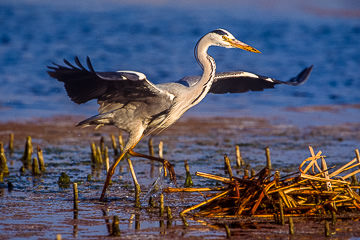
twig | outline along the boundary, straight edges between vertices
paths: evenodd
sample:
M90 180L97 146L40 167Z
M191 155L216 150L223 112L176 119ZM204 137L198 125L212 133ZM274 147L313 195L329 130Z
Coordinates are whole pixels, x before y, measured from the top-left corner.
M215 180L220 181L225 183L229 183L232 181L228 178L226 178L210 174L207 173L197 172L196 171L195 175L198 176L206 178Z
M228 190L218 194L212 198L209 199L196 205L186 209L181 212L180 214L183 215L188 212L198 208L217 199L218 198L219 198L229 193L232 190Z

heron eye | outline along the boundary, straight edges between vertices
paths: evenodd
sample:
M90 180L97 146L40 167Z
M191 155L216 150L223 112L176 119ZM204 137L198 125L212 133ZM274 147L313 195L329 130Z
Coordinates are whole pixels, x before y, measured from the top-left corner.
M228 38L224 35L222 36L223 40L227 40Z

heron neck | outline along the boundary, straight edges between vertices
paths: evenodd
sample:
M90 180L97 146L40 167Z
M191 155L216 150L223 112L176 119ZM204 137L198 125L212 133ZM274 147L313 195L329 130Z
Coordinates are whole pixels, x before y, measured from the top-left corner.
M199 103L206 95L209 91L214 80L215 76L216 67L215 60L207 53L208 49L211 45L207 39L202 38L197 44L195 51L195 56L198 62L202 68L203 69L203 73L200 80L196 83L193 87L195 93L191 96L195 96L192 101L191 106L193 106Z

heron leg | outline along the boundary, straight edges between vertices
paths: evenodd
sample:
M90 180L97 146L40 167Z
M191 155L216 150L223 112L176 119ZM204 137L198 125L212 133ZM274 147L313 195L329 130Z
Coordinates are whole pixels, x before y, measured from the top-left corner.
M134 136L130 138L128 142L124 148L123 151L119 157L117 158L109 169L107 173L107 175L103 188L100 199L100 202L104 200L107 188L109 185L112 177L115 171L116 167L129 151L129 149L133 149L141 139L143 136L142 134L137 136L140 136L138 137ZM139 193L140 187L139 183L138 183L132 163L130 159L127 159L128 161L129 168L133 179L136 191L136 193ZM128 145L132 143L134 144L130 145Z
M106 190L110 183L112 177L115 171L116 167L119 163L125 156L127 152L128 151L123 151L120 156L119 156L108 170L107 175L103 188L102 193L100 199L100 201L103 201L106 193Z
M173 165L168 161L165 159L148 155L136 152L133 151L133 148L130 148L128 152L131 155L135 157L140 157L145 158L156 161L163 163L165 169L168 169L170 175L170 179L176 184L176 177Z
M131 174L135 187L135 207L140 207L140 194L141 190L140 185L137 180L137 179L132 163L133 162L129 159L131 158L127 158L128 163Z

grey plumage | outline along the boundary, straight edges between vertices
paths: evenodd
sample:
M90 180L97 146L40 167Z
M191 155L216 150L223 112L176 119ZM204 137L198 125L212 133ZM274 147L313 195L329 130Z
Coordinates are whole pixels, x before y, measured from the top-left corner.
M272 88L277 84L298 85L306 81L312 69L312 66L304 70L297 76L286 82L246 72L240 72L216 73L216 67L214 59L206 53L210 46L219 46L227 48L239 48L249 51L259 53L256 49L238 40L230 33L223 29L217 29L203 36L195 46L195 56L203 71L202 76L186 77L177 82L157 84L150 82L143 73L129 71L107 72L96 72L93 67L89 58L86 59L87 69L83 66L76 56L75 61L76 66L64 59L65 66L55 64L49 67L49 75L64 83L65 88L72 101L79 104L84 103L92 99L97 99L99 106L99 114L82 121L77 125L82 126L97 125L95 126L113 125L129 133L129 138L123 151L131 153L136 144L144 135L155 134L169 127L189 109L200 102L209 92L217 94L226 93L239 93L249 91L258 91L268 88ZM109 170L102 194L102 198L116 166L120 159L118 159Z

